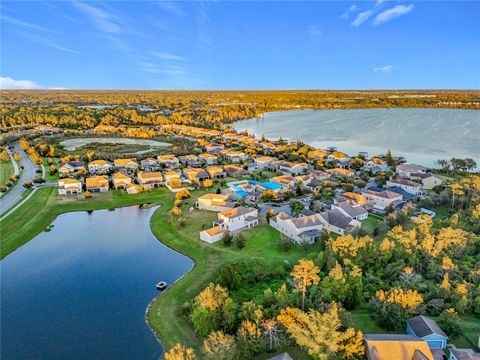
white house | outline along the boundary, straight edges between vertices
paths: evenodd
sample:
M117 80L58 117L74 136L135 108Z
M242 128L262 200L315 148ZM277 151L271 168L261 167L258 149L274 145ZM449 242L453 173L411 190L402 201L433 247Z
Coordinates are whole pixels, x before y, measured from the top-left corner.
M59 195L61 195L78 194L82 192L82 186L81 182L75 179L72 179L68 178L66 179L60 179L58 182L58 191Z
M208 165L212 165L217 163L217 156L209 153L203 153L198 156L198 160L201 162L205 163Z
M343 202L337 203L332 205L332 209L336 209L346 216L347 216L359 221L362 221L368 218L368 211L363 208L362 206L349 204L346 200Z
M285 174L290 174L295 176L298 175L302 174L306 172L308 168L308 164L306 163L297 163L285 161L280 165L279 170Z
M254 208L248 208L242 206L220 212L217 214L218 220L214 221L214 225L218 225L223 229L232 233L238 232L255 226L259 224L258 215L258 210Z
M335 151L328 155L327 160L328 161L334 162L337 166L338 167L347 167L350 162L351 158L346 154L342 152L338 151Z
M331 209L321 213L319 218L323 225L325 230L341 235L347 234L351 232L355 229L360 227L362 225L359 221L347 216L338 209Z
M403 197L401 194L388 190L373 188L371 187L363 192L362 194L369 203L371 205L378 208L383 210L389 206L393 203L398 201L402 201Z
M225 149L220 151L220 155L226 159L227 159L235 163L243 162L244 161L248 159L248 154L245 153L240 151L235 151L227 149Z
M387 188L398 187L410 194L417 196L421 195L424 193L421 184L415 182L407 179L401 178L396 178L398 179L394 179L388 180L386 184Z
M224 234L224 230L219 226L215 226L211 228L200 232L200 238L201 240L211 244L221 240L223 238Z
M425 174L412 174L411 179L413 179L417 180L417 179L422 182L422 186L424 190L430 190L437 186L439 186L443 184L444 183L442 179L438 176L431 173L427 173Z
M430 169L424 166L416 164L401 164L396 167L396 173L401 177L409 178L414 174L425 174L430 171Z
M314 214L295 218L290 216L283 212L281 212L275 216L270 218L269 223L271 226L289 238L296 243L314 243L318 238L323 228L323 225L319 218L319 214Z
M261 157L257 157L254 161L253 163L249 164L249 170L263 170L268 168L268 167L272 162L277 160L276 158L268 156L263 156Z
M367 171L371 171L375 173L382 171L384 172L388 170L388 166L386 162L385 161L378 157L373 157L373 158L367 161L364 165L364 169Z
M166 167L176 167L179 165L179 161L177 157L175 155L171 154L167 154L165 155L161 155L157 156L157 161L159 165L163 165Z
M107 173L111 170L113 166L111 164L104 160L93 160L95 161L91 161L88 165L88 171L92 174L103 174Z

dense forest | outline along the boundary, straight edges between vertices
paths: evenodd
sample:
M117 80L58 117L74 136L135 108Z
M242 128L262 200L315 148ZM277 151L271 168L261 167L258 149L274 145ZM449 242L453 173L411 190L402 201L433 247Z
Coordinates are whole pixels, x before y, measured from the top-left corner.
M65 129L87 130L105 127L114 127L123 126L135 128L143 127L147 129L164 124L179 124L199 126L209 128L221 128L226 124L242 119L261 116L263 112L299 109L329 109L413 107L480 109L480 91L427 90L383 91L221 91L114 91L33 90L15 91L2 91L0 111L2 121L1 130L5 136L34 128L40 125Z

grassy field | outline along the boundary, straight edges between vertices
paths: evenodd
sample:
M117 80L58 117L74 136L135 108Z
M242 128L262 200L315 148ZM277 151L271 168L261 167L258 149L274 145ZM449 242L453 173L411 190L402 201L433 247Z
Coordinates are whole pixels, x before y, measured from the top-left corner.
M50 166L48 163L48 157L42 157L44 168L45 166L45 181L53 181L58 180L58 172L52 175L50 173ZM58 169L58 158L53 158L51 159L55 162L54 163L53 165Z
M7 160L8 161L0 161L0 185L2 185L9 181L10 177L14 175L14 169L12 164L11 161Z

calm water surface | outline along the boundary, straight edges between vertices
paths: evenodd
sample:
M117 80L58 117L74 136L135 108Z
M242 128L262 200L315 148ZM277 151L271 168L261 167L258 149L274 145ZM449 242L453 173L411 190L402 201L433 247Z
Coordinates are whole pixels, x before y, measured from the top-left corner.
M474 110L440 109L354 109L352 110L328 110L322 111L308 110L266 113L261 120L253 119L236 122L234 127L239 130L247 129L258 136L264 135L268 138L274 139L281 136L289 140L300 140L319 148L334 146L354 156L360 151L367 151L369 155L384 154L390 148L394 155L404 156L408 161L432 166L438 158L464 157L474 158L480 166L480 111Z
M127 207L111 211L77 212L64 214L55 219L52 232L44 232L0 262L1 268L1 359L158 359L162 353L162 349L145 322L144 315L149 302L158 294L154 285L162 279L171 284L193 266L191 260L160 243L152 234L149 225L150 218L156 208L142 209L138 207Z

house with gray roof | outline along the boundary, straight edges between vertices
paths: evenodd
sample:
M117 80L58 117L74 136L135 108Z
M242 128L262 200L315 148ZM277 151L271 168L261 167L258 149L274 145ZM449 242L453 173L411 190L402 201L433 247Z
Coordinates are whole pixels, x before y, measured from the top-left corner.
M368 211L363 207L358 205L351 205L346 201L338 203L332 205L332 209L336 209L343 213L344 215L354 219L360 221L367 219L368 215Z
M396 167L396 173L397 173L399 177L410 178L412 174L426 174L426 173L431 171L430 169L424 166L416 164L401 164Z
M281 211L279 214L269 219L269 224L274 228L289 238L296 243L312 243L316 241L320 235L323 228L323 224L320 220L320 214L316 213L305 215L301 215L298 217L292 217Z
M430 349L445 349L448 341L448 336L444 332L433 319L421 315L408 319L407 323L406 330L408 334L416 336L427 342Z
M351 217L346 215L339 210L332 207L332 209L320 213L320 220L324 226L324 229L335 233L340 235L344 235L350 233L355 229L360 227L361 223Z

